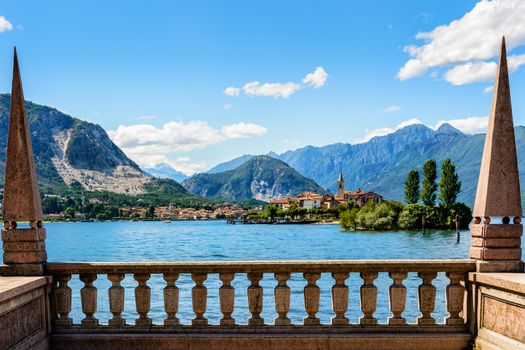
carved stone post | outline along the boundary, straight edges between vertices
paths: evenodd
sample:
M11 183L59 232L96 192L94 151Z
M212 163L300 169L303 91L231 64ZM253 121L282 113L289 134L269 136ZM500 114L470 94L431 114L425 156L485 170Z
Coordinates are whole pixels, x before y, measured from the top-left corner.
M407 277L407 272L390 272L389 275L393 280L393 284L389 288L389 296L390 306L393 316L389 318L389 325L406 325L406 320L401 316L403 311L405 310L406 300L406 288L403 284L403 280Z
M150 276L149 274L135 274L134 279L138 282L138 286L135 289L135 297L136 309L140 317L134 321L137 326L150 326L152 323L152 319L147 316L150 309L150 298L151 292L150 287L145 283L149 280Z
M162 276L167 283L167 284L163 291L164 297L164 307L167 317L164 321L164 326L176 326L180 324L179 320L176 316L179 306L179 290L175 283L179 277L179 273L167 273Z
M421 272L417 275L422 279L423 283L418 287L418 295L420 312L422 313L422 316L417 319L419 325L433 325L436 323L435 319L431 317L431 313L435 310L436 288L432 284L433 279L437 276L435 272Z
M193 310L196 316L192 321L192 326L207 326L208 322L207 318L204 317L207 307L207 289L204 285L204 281L208 278L206 273L198 274L200 273L192 273L192 279L195 283L195 285L192 289L192 296Z
M125 319L121 315L124 310L125 291L120 283L125 278L124 274L108 274L108 279L112 282L112 286L108 289L108 293L110 310L113 316L109 319L108 323L110 327L120 327L125 325Z
M221 313L222 311L223 315L220 321L220 326L230 326L235 325L235 319L231 316L234 310L235 290L231 285L231 281L235 278L235 273L220 273L219 277L223 284L220 288L219 292Z
M316 314L319 310L320 292L320 288L316 285L316 281L321 277L320 273L304 273L304 277L308 282L304 289L304 297L305 309L308 315L303 321L304 325L320 325L320 320L316 316Z
M372 315L376 311L377 299L377 287L373 283L378 276L377 272L361 272L360 275L364 282L360 289L360 297L361 309L363 313L363 317L360 320L360 324L365 325L377 325L377 319Z
M4 187L3 212L4 227L2 231L3 249L3 262L10 267L4 271L6 275L44 275L44 265L47 260L45 245L46 232L43 226L43 216L39 191L29 128L25 110L23 91L17 56L15 48L14 56L13 75L11 95L6 163ZM17 228L19 221L29 221L29 228Z
M71 274L63 274L57 277L58 283L58 287L54 290L56 310L58 317L54 321L55 326L64 327L70 327L72 324L72 318L69 317L69 313L71 312L72 304L72 289L68 286L68 282L71 278Z
M465 321L460 315L463 309L464 304L465 290L464 286L460 283L465 279L465 275L462 273L451 272L446 274L450 280L450 284L446 288L446 299L447 311L449 312L449 316L446 320L446 325L463 325Z
M336 316L332 318L332 325L347 325L349 321L345 314L348 309L348 304L349 292L348 288L345 284L345 280L349 277L349 273L332 273L332 277L336 282L332 288L332 306Z
M290 289L287 283L290 277L290 273L275 273L275 277L278 283L274 290L275 306L276 311L278 316L275 320L275 326L291 325L291 320L287 317L290 307Z
M492 103L480 171L477 190L473 212L474 221L471 227L471 242L470 257L477 260L477 272L523 272L523 263L521 259L521 237L523 229L521 222L522 211L518 167L515 140L505 43L503 38Z
M80 280L84 283L84 287L80 290L81 296L82 311L86 316L81 322L82 326L88 327L97 326L99 323L98 319L94 317L94 313L96 312L97 308L97 289L93 286L93 282L97 279L97 274L80 274Z
M251 282L251 284L248 288L248 296L249 310L252 315L248 322L249 325L252 326L264 325L264 319L259 315L262 311L263 307L263 288L259 284L260 280L264 277L262 273L248 273L248 278Z

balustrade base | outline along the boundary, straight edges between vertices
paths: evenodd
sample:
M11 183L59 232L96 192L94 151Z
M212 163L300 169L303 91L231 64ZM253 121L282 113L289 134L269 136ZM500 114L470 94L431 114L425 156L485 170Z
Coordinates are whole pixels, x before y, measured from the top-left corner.
M524 267L524 263L520 260L504 260L486 261L482 261L478 260L476 263L476 271L479 272L523 272L525 271Z
M167 333L155 334L126 334L122 333L104 334L57 334L52 336L51 347L56 350L76 349L103 350L107 349L118 350L148 349L193 350L201 349L212 350L243 350L247 349L256 350L280 350L341 349L382 350L415 349L435 350L448 349L453 350L466 348L471 340L471 335L462 333L428 334L401 334L397 333L367 334L360 333L348 334L298 333L277 334L258 332L251 333L208 334L196 333L172 334Z

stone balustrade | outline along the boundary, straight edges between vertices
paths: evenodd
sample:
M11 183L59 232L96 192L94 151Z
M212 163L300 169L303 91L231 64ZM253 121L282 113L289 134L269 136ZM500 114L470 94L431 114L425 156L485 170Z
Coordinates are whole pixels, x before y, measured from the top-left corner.
M275 329L302 326L306 329L320 328L347 329L352 328L378 330L386 328L413 332L415 328L465 332L466 328L462 314L466 294L464 285L468 272L475 271L475 262L468 260L427 260L369 261L256 261L249 262L99 263L47 263L47 272L55 277L54 325L56 330L94 330L99 331L117 329L163 329L189 326L193 329L206 328L244 328L263 327ZM291 289L288 283L292 274L301 274L305 282L303 292L305 317L301 324L293 324L289 317ZM404 283L409 273L416 273L422 283L417 288L420 316L415 324L408 324L403 315L407 302L407 288ZM236 289L231 284L239 274L248 278L247 299L250 316L245 325L238 324L234 318ZM374 315L378 302L378 288L374 283L380 273L387 273L392 282L387 291L391 316L386 324L380 324ZM218 291L219 304L222 317L217 324L211 324L206 316L207 311L208 289L204 282L213 274L217 274L222 283ZM162 324L154 324L149 314L152 301L152 291L148 283L152 275L162 275L165 282L163 290L153 294L163 297L165 317ZM318 316L321 293L330 293L316 285L322 274L329 274L333 280L331 290L331 311L334 315L329 324L322 324ZM68 284L73 275L77 275L84 285L80 290L81 307L84 317L79 324L74 324L70 315L72 308L72 289ZM136 319L123 319L125 297L129 298L121 284L125 278L133 278L135 282L134 295ZM180 305L179 300L179 289L177 282L181 274L189 274L194 283L191 289L191 305ZM446 295L446 308L449 315L443 320L437 320L431 316L435 308L437 292ZM106 324L101 324L97 318L97 301L100 297L107 297L111 316ZM349 309L349 298L359 298L362 317L353 325L345 315ZM265 320L261 315L264 308L263 298L268 292L274 295L275 319ZM358 295L350 295L349 288L345 282L353 274L359 275L363 282ZM177 316L180 306L192 308L194 316L190 324L183 325ZM112 283L104 296L94 287L94 280L105 278ZM449 282L440 292L432 283L438 273L445 273ZM271 290L265 290L260 283L263 276L275 278L276 286Z

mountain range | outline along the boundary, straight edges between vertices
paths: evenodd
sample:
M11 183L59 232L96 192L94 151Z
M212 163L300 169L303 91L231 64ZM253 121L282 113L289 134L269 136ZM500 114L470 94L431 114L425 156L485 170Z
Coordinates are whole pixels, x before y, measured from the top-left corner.
M374 191L389 199L403 200L404 182L409 171L415 168L421 170L423 164L427 159L434 158L440 163L446 158L451 158L457 169L462 185L462 190L458 199L468 204L473 205L485 135L481 134L468 135L445 123L435 130L421 124L416 124L405 127L385 136L376 137L367 142L359 144L338 143L321 147L308 146L280 154L273 153L272 156L284 161L304 176L313 179L321 186L335 192L339 170L343 172L347 190L359 188ZM519 167L521 180L525 179L525 127L517 126L515 130ZM244 156L219 165L215 168L227 169L248 156ZM522 197L525 198L525 187L522 183Z
M233 169L221 172L197 174L183 181L182 185L189 191L195 194L211 198L219 198L236 201L242 201L248 199L254 199L265 201L280 197L297 195L302 192L309 191L326 194L327 192L312 180L305 177L283 161L267 156L252 156L241 165Z
M420 169L426 159L435 158L439 163L449 156L456 165L463 187L458 199L472 205L474 198L484 140L484 134L468 135L445 123L435 130L420 124L407 126L388 135L376 137L367 142L359 144L338 143L321 147L309 146L279 154L271 152L266 157L246 155L218 165L203 174L197 174L183 181L186 190L177 181L167 180L160 182L156 178L183 180L183 175L166 164L143 170L113 143L102 127L73 117L47 106L26 102L26 110L30 128L39 182L45 193L61 192L71 187L81 188L88 191L106 191L123 194L134 195L166 190L181 196L190 196L189 191L206 197L236 199L252 198L265 200L279 196L292 195L304 191L326 192L325 188L335 193L339 170L343 171L347 190L361 188L374 191L389 199L403 200L404 182L408 171L415 168ZM525 127L517 126L515 130L518 158L521 179L525 179ZM0 135L7 135L10 95L0 93ZM7 137L0 137L0 181L3 181L5 168ZM525 198L525 186L521 185L522 197Z

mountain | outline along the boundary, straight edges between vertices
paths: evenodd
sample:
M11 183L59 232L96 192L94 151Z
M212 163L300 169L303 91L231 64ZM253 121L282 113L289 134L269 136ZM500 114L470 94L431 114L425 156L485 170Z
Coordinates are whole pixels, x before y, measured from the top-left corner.
M166 179L172 179L178 182L181 182L189 177L181 172L175 169L166 163L162 163L155 166L156 167L143 168L143 171L152 176L157 178Z
M262 156L255 156L234 169L217 173L207 173L197 174L183 181L182 185L189 191L195 194L211 198L221 198L227 200L240 201L253 198L256 199L266 201L279 197L296 195L305 191L310 191L320 193L326 193L326 191L310 179L306 178L282 161L264 155Z
M420 124L408 126L388 135L376 137L365 143L352 145L340 143L319 147L309 146L281 154L278 158L284 161L305 176L313 179L322 186L335 191L339 170L343 171L346 189L354 189L359 187L377 192L389 199L403 200L404 182L409 170L416 168L421 169L423 164L427 159L434 158L440 163L446 158L451 158L455 164L462 184L462 190L458 199L468 204L473 204L477 183L485 134L467 135L447 123L434 130ZM517 126L515 131L521 179L525 179L525 127Z
M45 193L50 193L66 191L69 187L82 188L89 191L107 191L116 193L133 195L153 192L168 188L171 193L177 192L181 195L190 195L174 180L172 184L160 183L147 175L112 142L103 128L98 125L79 120L50 107L41 105L26 101L25 106L31 134L39 184ZM10 94L0 94L0 136L0 161L0 179L4 179L5 171L8 120L9 118Z
M207 171L207 173L211 174L224 172L227 171L234 169L243 164L254 157L255 156L248 154L246 154L239 157L238 157L226 162L220 163L214 167Z

